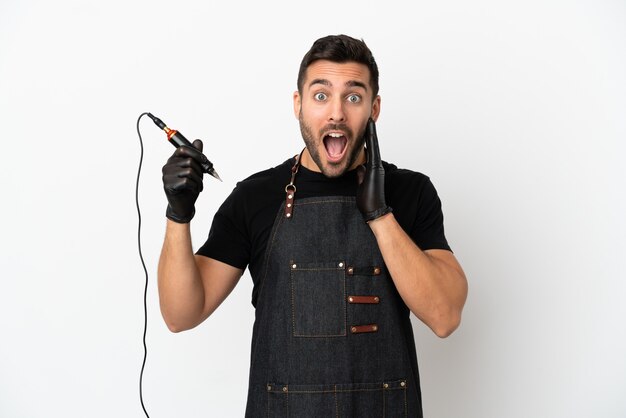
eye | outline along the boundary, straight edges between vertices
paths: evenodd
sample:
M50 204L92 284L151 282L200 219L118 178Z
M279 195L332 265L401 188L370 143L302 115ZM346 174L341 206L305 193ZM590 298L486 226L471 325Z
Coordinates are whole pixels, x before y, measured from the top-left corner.
M350 103L358 103L361 101L361 97L359 95L355 94L352 94L348 96L347 99Z
M319 101L323 101L326 100L327 97L325 93L319 92L314 95L315 100Z

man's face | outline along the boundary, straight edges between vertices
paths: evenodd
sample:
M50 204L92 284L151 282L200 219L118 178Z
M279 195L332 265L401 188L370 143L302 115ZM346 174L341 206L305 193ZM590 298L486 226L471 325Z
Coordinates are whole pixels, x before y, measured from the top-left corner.
M301 94L297 90L294 94L294 112L299 121L302 135L312 162L303 155L302 165L314 171L321 172L328 177L337 177L363 163L365 159L363 148L363 136L368 118L372 117L376 122L380 109L380 97L373 98L373 93L370 86L370 72L366 66L355 62L337 63L325 60L317 60L308 67Z

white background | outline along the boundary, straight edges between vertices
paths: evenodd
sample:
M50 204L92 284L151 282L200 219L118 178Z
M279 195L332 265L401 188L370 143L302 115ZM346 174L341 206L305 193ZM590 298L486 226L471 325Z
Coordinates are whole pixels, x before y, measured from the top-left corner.
M461 329L442 341L415 320L426 417L485 417L616 418L626 416L626 256L626 171L624 167L626 128L626 5L623 1L555 0L507 2L492 0L395 3L367 1L274 2L2 0L0 4L0 125L2 141L0 172L0 417L142 417L138 380L142 359L144 275L137 249L137 217L134 194L140 151L135 125L138 115L149 110L191 139L200 137L224 184L207 177L192 226L195 249L204 242L214 212L238 180L298 153L303 145L291 107L299 61L316 38L343 32L366 41L379 62L382 106L378 129L383 159L430 175L442 199L447 236L468 277L470 290ZM144 379L144 399L151 417L238 417L244 412L253 313L249 273L212 318L192 331L170 334L159 315L155 272L166 221L160 169L173 150L159 130L145 118L141 121L145 150L139 197L143 216L142 243L150 278L148 289L148 357Z

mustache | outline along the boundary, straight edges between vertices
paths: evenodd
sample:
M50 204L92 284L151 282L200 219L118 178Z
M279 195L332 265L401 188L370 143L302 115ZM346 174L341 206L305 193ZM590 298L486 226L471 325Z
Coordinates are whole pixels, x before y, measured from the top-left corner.
M326 132L339 130L345 132L349 137L353 137L353 133L352 131L347 125L343 124L328 124L322 128L319 132L320 136L325 136Z

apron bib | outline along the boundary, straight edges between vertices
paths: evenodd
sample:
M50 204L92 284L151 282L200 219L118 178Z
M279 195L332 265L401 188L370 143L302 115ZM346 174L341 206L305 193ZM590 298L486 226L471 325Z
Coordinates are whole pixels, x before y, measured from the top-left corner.
M343 417L422 417L421 399L409 311L401 299L385 267L374 236L357 209L354 197L316 197L295 200L294 178L299 164L295 162L291 183L286 188L287 198L279 210L270 235L258 295L253 333L249 389L246 417L296 418Z

